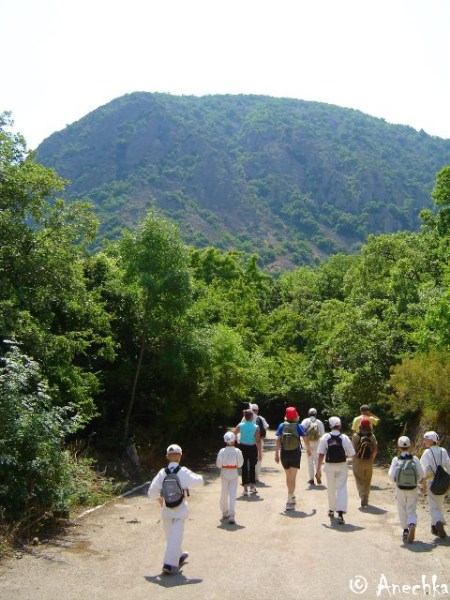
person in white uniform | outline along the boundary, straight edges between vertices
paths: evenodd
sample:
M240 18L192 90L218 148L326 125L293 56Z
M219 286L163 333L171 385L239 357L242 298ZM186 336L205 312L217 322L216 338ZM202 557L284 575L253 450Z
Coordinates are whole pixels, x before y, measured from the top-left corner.
M347 464L347 458L353 458L355 451L350 439L346 435L341 433L341 421L339 417L333 416L329 420L330 432L324 434L320 440L318 447L318 465L316 475L318 482L322 479L321 467L325 459L325 464L324 471L326 475L327 483L328 502L329 508L328 515L332 520L334 517L334 512L338 513L338 524L345 524L344 515L347 510L348 499L347 482L348 473Z
M239 475L238 469L242 467L244 459L241 450L235 447L236 435L230 431L225 433L224 438L226 446L220 450L217 456L216 464L220 471L221 487L220 504L220 508L222 512L222 520L228 520L228 524L235 524L235 506L237 491Z
M173 508L167 507L161 495L163 483L167 473L165 468L161 469L152 481L148 491L148 497L153 498L158 500L161 507L161 513L164 530L166 538L166 548L164 558L163 573L168 574L175 574L184 564L189 556L188 552L182 550L182 544L184 529L184 524L189 513L186 498L189 488L195 486L204 485L203 477L182 466L177 473L180 484L185 493L181 504ZM176 444L171 444L167 449L168 470L173 473L179 466L182 456L182 450L180 446Z
M426 478L422 489L427 492L431 521L431 532L435 535L441 538L446 538L446 533L444 527L445 522L444 511L444 505L446 494L438 495L433 494L430 489L431 484L438 465L441 465L450 474L450 459L446 450L438 445L439 441L439 437L437 433L433 431L429 431L424 434L424 443L426 448L420 460Z
M399 519L403 530L402 536L404 542L413 543L417 524L417 508L418 492L417 485L423 478L424 473L418 458L410 453L411 441L407 436L401 436L398 440L399 456L394 457L388 472L389 478L396 483L395 494ZM416 485L412 487L413 483L403 486L400 484L399 467L399 462L404 464L408 461L413 461L416 472L415 479Z
M308 470L309 479L308 484L312 486L314 485L314 477L317 470L318 462L318 453L317 451L320 439L325 434L325 430L323 422L317 418L317 410L314 408L310 408L308 412L308 417L303 420L301 424L306 432L306 435L309 441L312 454L307 456ZM316 482L320 484L321 480Z

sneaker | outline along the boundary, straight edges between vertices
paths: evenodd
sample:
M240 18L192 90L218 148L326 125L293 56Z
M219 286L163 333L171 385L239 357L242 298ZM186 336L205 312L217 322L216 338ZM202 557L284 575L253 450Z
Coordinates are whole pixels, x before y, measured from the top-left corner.
M408 543L412 543L413 542L415 537L415 533L416 525L412 523L409 526L407 537L407 541Z
M315 479L311 479L306 482L310 485L315 485L314 480Z
M255 485L250 485L250 494L256 494L258 493L256 488Z
M287 503L286 501L286 505L285 510L288 511L293 510L295 508L295 504L291 503L293 502L288 501Z
M180 557L179 562L178 568L180 569L187 561L189 556L189 553L186 551L182 553Z
M432 525L431 528L431 533L434 535L438 536L438 531L435 525Z
M221 521L225 521L224 520L228 519L229 516L228 513L222 513L221 520Z
M318 477L316 477L317 484L320 485L321 485L322 481L322 479Z
M443 522L439 521L437 521L435 527L437 534L440 538L444 538L446 537L446 533L445 531Z
M233 525L235 524L235 518L231 516L228 519L228 524Z
M166 564L164 564L162 570L163 573L168 575L175 574L176 570L176 567Z
M406 543L408 538L409 532L409 531L407 528L403 530L402 537L403 542Z
M328 513L328 517L330 518L334 518L334 512L333 510L329 510Z
M338 515L337 519L339 524L345 524L345 519L344 521L343 513L342 511L338 511Z
M248 486L246 485L244 485L243 494L243 496L247 496L249 495Z

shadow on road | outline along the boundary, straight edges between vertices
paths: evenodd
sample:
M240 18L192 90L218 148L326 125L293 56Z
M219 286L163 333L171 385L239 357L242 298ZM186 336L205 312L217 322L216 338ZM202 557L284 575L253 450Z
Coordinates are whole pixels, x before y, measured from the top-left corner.
M316 509L312 509L311 513L307 513L302 511L299 511L294 509L294 510L287 511L283 511L279 513L280 515L291 518L305 518L314 516L317 513Z
M167 575L145 576L146 581L159 585L162 587L167 588L178 587L178 586L194 584L202 583L203 579L198 578L194 578L190 579L186 577L180 572L174 575Z
M364 513L368 513L378 515L384 514L388 512L387 510L375 506L369 505L368 506L362 507L360 506L358 510Z
M411 544L405 543L400 544L400 547L415 553L431 552L436 547L434 543L428 543L417 540Z
M350 524L347 523L343 525L339 524L336 522L337 523L328 524L324 523L322 524L324 528L333 530L344 533L351 533L365 529L366 528Z

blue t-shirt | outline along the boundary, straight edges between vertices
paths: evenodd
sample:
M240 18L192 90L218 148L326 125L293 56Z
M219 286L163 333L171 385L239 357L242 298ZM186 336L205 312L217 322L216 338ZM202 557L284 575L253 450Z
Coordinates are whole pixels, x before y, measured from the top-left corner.
M300 437L304 437L307 435L306 432L303 427L300 423L297 423L297 431ZM277 430L275 435L277 436L281 436L282 435L284 422L280 424Z
M258 425L250 421L246 421L239 424L240 438L240 443L247 445L256 445L256 432L258 429Z

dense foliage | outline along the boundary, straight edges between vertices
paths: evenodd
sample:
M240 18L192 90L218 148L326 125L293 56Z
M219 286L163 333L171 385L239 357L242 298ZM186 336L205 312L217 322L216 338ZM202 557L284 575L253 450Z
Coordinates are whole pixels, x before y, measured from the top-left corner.
M314 404L324 419L337 412L347 427L361 403L369 403L383 419L382 437L389 442L410 419L422 417L445 438L449 423L448 401L450 353L449 233L447 211L450 204L450 166L440 169L433 192L436 208L422 213L422 232L371 235L360 251L351 256L337 253L316 267L302 266L274 277L258 267L258 257L231 250L186 247L176 226L155 210L148 211L136 228L98 251L87 250L97 225L88 204L66 204L58 198L65 182L27 154L23 139L8 132L8 117L3 115L0 130L0 331L3 344L0 348L0 459L2 519L38 518L40 514L70 506L80 485L73 460L64 448L68 438L87 436L100 448L120 453L133 442L142 456L150 450L159 454L170 439L188 443L188 448L203 447L209 436L217 444L224 426L233 422L247 401L258 401L272 425L282 418L285 405L295 404L302 414Z
M257 253L263 266L278 271L300 264L312 264L328 255L360 248L368 234L420 229L419 212L429 206L434 174L443 166L450 163L450 141L432 137L404 126L395 126L357 111L314 102L256 96L233 96L179 97L166 94L134 93L117 99L45 140L38 149L38 160L73 182L66 188L65 199L92 199L101 222L101 237L118 238L124 225L135 225L152 205L179 225L184 241L199 248L211 245L223 250L236 248L248 254Z

